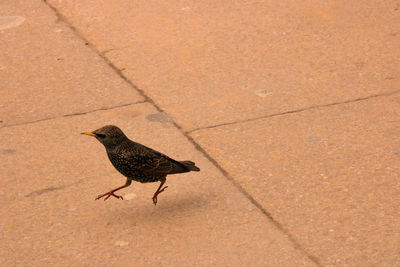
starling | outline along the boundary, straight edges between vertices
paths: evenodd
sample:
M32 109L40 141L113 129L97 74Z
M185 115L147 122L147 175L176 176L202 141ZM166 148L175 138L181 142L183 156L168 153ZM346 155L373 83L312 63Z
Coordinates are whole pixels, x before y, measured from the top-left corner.
M118 127L112 125L108 125L91 132L86 132L80 133L94 137L104 145L109 159L116 169L127 178L125 185L116 188L104 194L99 195L96 200L105 197L104 200L106 200L111 196L122 199L123 197L115 194L115 192L130 185L132 180L143 183L147 183L160 181L161 182L152 199L155 206L157 203L157 196L169 186L162 187L166 181L166 176L170 174L175 174L201 170L191 161L177 161L163 154L136 142L130 140Z

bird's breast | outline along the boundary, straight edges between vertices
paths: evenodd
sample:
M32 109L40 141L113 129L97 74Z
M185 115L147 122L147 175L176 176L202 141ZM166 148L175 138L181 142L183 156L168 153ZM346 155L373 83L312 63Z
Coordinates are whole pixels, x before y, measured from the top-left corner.
M113 165L119 172L128 177L131 176L129 175L135 171L136 171L135 164L132 163L134 162L130 162L117 154L113 153L107 153L109 158L109 159Z

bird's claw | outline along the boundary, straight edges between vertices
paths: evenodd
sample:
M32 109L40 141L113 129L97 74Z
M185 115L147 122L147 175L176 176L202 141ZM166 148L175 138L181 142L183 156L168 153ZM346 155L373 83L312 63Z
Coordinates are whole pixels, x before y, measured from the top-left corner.
M157 196L153 196L152 201L153 199L153 204L156 205L157 203Z
M108 192L104 194L98 196L95 200L97 200L101 198L105 197L104 200L104 201L108 199L110 196L114 196L115 198L123 200L123 197L119 195L114 194L112 191L110 192Z
M169 186L166 186L162 188L162 189L155 193L152 199L153 200L153 204L156 205L157 203L157 196L167 188Z

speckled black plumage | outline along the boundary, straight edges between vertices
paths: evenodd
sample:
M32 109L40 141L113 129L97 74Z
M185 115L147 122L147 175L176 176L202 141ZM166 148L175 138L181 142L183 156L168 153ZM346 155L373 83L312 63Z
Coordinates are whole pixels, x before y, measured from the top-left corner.
M97 197L96 200L105 196L105 200L112 196L123 199L122 197L114 194L114 192L130 185L132 180L143 183L155 182L160 181L161 183L153 197L153 203L157 204L157 195L168 187L161 188L166 180L166 176L170 174L174 174L200 170L192 161L177 161L165 155L150 148L130 140L126 136L117 126L108 125L91 132L86 132L81 134L91 135L97 138L105 147L109 159L115 168L122 174L127 177L127 181L125 185Z

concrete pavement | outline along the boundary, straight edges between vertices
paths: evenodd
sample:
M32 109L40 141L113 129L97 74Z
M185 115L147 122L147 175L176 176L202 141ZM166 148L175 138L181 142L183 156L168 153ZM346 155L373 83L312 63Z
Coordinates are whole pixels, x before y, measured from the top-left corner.
M3 92L0 103L0 167L2 191L0 201L0 263L5 266L77 265L132 266L161 265L292 266L337 265L360 266L397 266L400 262L400 213L399 136L399 17L400 7L397 2L366 1L362 3L306 1L300 4L287 1L235 2L217 1L111 1L8 0L0 2L0 88ZM97 195L124 183L124 178L112 168L99 142L78 134L107 124L119 125L130 138L181 160L194 160L202 172L171 176L167 181L169 188L160 195L157 207L152 206L151 195L158 185L136 183L121 192L127 200L93 201Z

